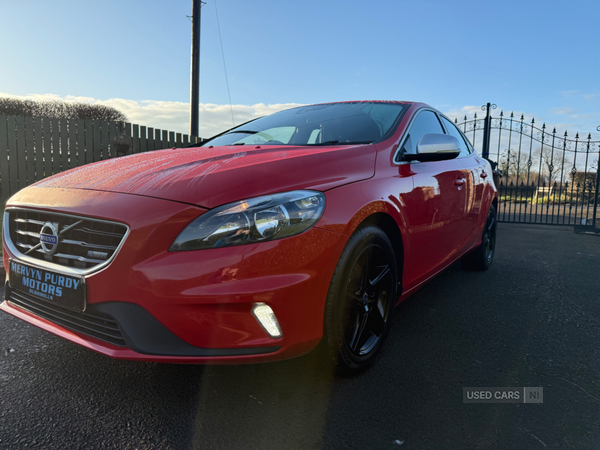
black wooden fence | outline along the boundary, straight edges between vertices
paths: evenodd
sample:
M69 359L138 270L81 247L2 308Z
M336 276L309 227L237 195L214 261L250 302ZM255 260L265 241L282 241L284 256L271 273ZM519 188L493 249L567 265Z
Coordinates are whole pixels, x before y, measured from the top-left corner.
M73 119L54 119L39 117L8 116L0 115L0 199L5 200L24 187L49 176L78 166L127 154L145 152L160 149L186 146L200 141L200 138L179 133L128 123Z
M486 117L464 118L463 122L455 121L479 152L496 166L503 175L498 186L499 196L498 220L502 222L530 223L575 226L580 231L600 229L599 192L600 179L599 175L600 141L593 139L591 133L574 133L564 132L538 124L533 119L502 113L494 117L491 113L497 106L488 103L482 107Z

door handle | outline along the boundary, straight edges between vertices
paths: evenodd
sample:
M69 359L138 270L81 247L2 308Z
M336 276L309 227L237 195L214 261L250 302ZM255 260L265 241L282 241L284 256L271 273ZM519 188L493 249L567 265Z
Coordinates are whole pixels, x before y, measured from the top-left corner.
M462 186L466 181L463 177L462 179L457 179L454 181L454 185L458 187Z
M481 174L481 178L485 178L489 175L485 172L482 172Z

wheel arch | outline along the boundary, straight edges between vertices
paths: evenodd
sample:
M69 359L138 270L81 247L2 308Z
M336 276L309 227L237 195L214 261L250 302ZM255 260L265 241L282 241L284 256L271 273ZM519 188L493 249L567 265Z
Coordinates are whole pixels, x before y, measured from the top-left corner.
M342 280L348 279L345 267L351 267L346 264L353 261L350 257L359 244L371 235L376 234L381 242L381 233L385 234L390 241L397 267L397 301L389 301L386 307L390 309L390 314L402 294L402 283L404 263L404 244L400 226L392 214L395 212L401 220L403 218L396 209L390 214L381 208L386 202L373 202L365 207L371 214L364 214L364 208L354 217L346 234L350 236L342 254L343 264L338 263L330 285L325 306L323 325L323 339L319 349L325 353L326 357L336 364L341 373L354 373L367 367L373 360L372 356L364 364L349 357L347 348L344 342L344 334L336 324L340 324L339 317L335 314L339 309L339 288L345 284ZM384 340L387 333L380 335ZM347 246L349 242L353 242L351 246ZM373 228L378 229L375 234ZM389 332L389 320L387 328ZM381 206L376 208L375 204Z
M398 295L400 297L402 293L404 266L404 257L405 253L404 248L403 236L397 222L392 216L385 212L376 212L364 218L355 229L355 231L365 226L371 225L380 228L388 237L392 244L397 265Z
M399 294L401 294L404 280L405 257L410 251L410 241L408 231L410 224L404 210L404 204L402 198L391 196L386 197L381 186L377 183L356 183L345 186L341 189L336 189L326 192L328 205L323 216L317 226L323 229L342 234L350 238L361 226L372 225L382 228L392 243L398 268ZM362 204L357 210L348 202L348 198L363 200Z

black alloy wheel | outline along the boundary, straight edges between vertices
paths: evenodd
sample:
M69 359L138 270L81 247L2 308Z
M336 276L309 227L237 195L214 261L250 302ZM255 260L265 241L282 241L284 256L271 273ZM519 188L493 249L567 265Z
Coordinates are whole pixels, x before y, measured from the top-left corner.
M332 279L326 307L325 328L325 341L341 373L352 373L363 370L373 362L389 331L393 308L397 300L397 268L395 254L389 239L381 229L373 226L368 226L358 230L349 240L341 256Z
M392 278L390 271L390 265L382 248L374 244L365 248L353 263L345 289L345 296L348 301L348 306L344 328L345 332L345 342L352 354L358 357L368 354L382 337L386 323L389 318L389 295Z
M482 243L473 251L464 256L461 261L467 269L480 271L488 269L491 265L495 254L496 244L496 238L497 218L495 206L491 205L490 209L487 216L482 235Z
M496 219L495 214L488 214L485 226L482 240L482 244L484 249L484 255L485 261L487 266L491 265L494 255L496 239Z

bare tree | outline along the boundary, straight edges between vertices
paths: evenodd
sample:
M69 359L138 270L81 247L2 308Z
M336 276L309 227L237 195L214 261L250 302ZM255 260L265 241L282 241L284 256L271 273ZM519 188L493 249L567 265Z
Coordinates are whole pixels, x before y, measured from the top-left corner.
M513 182L518 180L522 180L526 177L528 170L528 165L529 155L525 152L513 150L505 150L505 152L501 158L500 163L500 169L505 176Z
M107 121L119 121L124 122L128 119L125 114L113 107L102 105L95 105L84 103L53 101L24 100L13 98L2 97L0 100L0 114L7 115L45 117L54 118L87 119Z
M541 180L551 185L558 180L563 163L563 158L562 153L550 147L543 148L539 147L532 153L539 167L540 159L541 161Z

